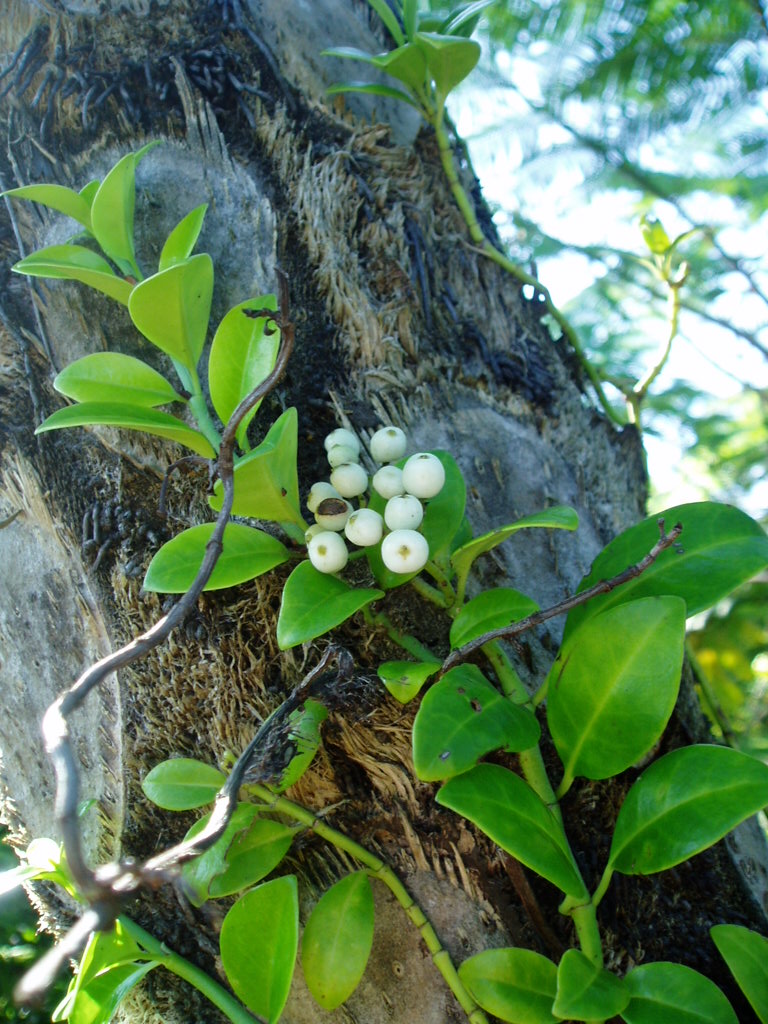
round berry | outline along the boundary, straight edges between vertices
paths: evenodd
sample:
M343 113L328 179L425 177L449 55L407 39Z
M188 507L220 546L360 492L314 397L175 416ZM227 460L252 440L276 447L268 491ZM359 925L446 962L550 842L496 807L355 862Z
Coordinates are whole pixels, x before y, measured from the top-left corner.
M346 445L335 445L328 451L327 456L329 464L333 468L345 463L356 463L358 458L358 453L352 446Z
M331 483L344 498L360 496L368 487L368 477L364 468L357 463L343 463L335 468L331 474Z
M383 523L381 515L373 509L363 508L352 512L344 528L345 534L349 541L359 546L365 547L377 544L381 539L383 531Z
M405 492L405 488L403 482L402 470L392 465L386 465L378 470L372 479L372 484L374 488L381 497L388 499Z
M319 571L323 573L336 573L346 566L348 558L348 553L346 545L342 537L336 532L322 531L310 539L308 546L308 552L311 563Z
M376 461L382 463L392 462L402 457L405 453L407 445L406 435L399 427L387 426L376 431L371 438L370 447L371 456Z
M343 530L347 520L352 511L352 505L343 499L338 498L327 498L320 502L315 513L315 519L324 529L338 532Z
M429 553L428 543L425 537L413 530L405 529L398 529L387 535L382 542L381 549L381 555L385 566L393 572L402 574L416 572L420 570L426 563Z
M324 441L324 445L326 452L330 451L332 447L339 445L347 446L353 449L355 453L355 459L359 455L360 449L360 443L355 434L348 430L343 428L337 428L326 436Z
M421 501L410 493L392 497L387 503L384 513L384 519L387 526L390 530L408 529L413 530L417 529L423 519L424 511Z
M430 499L439 493L445 483L445 471L441 462L436 456L430 453L417 453L410 457L403 468L403 481L406 492L422 499Z
M320 481L313 484L307 497L306 504L309 509L312 513L316 512L320 503L327 498L342 498L336 489L328 481Z
M327 528L316 522L308 527L304 535L305 543L308 544L311 539L319 533L327 529Z

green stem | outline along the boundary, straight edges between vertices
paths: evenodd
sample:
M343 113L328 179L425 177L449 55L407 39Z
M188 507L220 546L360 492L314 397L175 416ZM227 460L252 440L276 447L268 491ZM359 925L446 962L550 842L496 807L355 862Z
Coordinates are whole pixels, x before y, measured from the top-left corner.
M171 359L182 386L190 395L188 403L197 425L214 449L218 453L221 441L221 436L211 417L200 383L197 371L190 368L176 359Z
M287 815L310 829L318 836L338 849L342 850L364 865L371 875L381 881L388 887L411 921L421 934L436 966L472 1024L488 1024L487 1019L463 985L448 953L443 947L432 925L393 870L380 859L348 836L327 825L308 809L273 793L269 788L259 784L248 784L247 790L274 811Z
M444 607L449 608L456 604L456 594L447 575L435 561L428 560L425 566L425 571L435 580L438 585L439 590L444 600ZM417 577L413 582L416 582Z
M555 305L547 288L535 277L513 262L486 238L478 221L474 207L459 179L451 150L450 141L441 119L434 118L429 121L435 131L442 164L451 192L464 219L472 239L485 255L507 272L542 296L547 310L557 323L569 342L591 382L600 404L608 417L617 425L624 425L624 421L613 408L604 392L599 375L587 357L577 333L566 317Z
M234 1024L251 1024L260 1019L252 1014L236 999L204 971L174 952L129 918L121 915L119 921L124 930L155 960L167 969L196 988Z
M666 342L660 356L644 377L633 386L632 390L627 396L628 417L630 422L639 424L640 410L642 404L647 396L649 388L661 372L668 360L674 339L678 332L680 305L680 291L685 279L684 275L680 280L674 282L667 280L669 290L668 301L669 312L668 317L669 328Z
M447 609L448 603L445 594L433 587L420 577L416 576L410 582L413 587L421 596L442 609Z
M490 641L481 648L494 669L504 694L516 704L525 705L530 703L529 695L523 683L505 652L498 641Z
M436 662L438 660L432 652L414 637L397 629L384 612L373 613L368 605L362 609L364 618L367 624L375 628L383 628L391 640L420 661Z

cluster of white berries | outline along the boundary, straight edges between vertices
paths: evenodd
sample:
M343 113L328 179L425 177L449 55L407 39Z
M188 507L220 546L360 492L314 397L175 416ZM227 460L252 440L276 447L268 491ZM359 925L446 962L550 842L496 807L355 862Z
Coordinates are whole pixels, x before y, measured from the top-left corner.
M306 504L317 520L306 532L309 558L315 568L324 573L335 573L344 568L348 559L348 550L342 532L352 544L365 548L381 543L381 558L391 572L405 574L419 571L425 564L429 556L428 541L418 530L424 515L423 502L438 495L445 481L445 471L439 459L431 453L413 454L401 469L392 464L404 456L407 445L406 435L399 427L386 426L373 433L370 444L370 453L375 462L383 464L370 480L366 471L359 461L361 443L351 431L341 428L331 431L324 442L331 471L330 482L322 481L312 485ZM355 509L349 499L359 498L368 491L369 483L375 492L387 502L383 517L372 508L362 507Z

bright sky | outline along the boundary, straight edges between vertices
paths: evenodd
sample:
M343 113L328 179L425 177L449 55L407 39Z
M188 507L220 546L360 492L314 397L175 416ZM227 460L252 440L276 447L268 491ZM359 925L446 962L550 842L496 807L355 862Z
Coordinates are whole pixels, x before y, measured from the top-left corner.
M487 201L499 210L494 218L502 235L511 238L515 229L504 211L518 209L546 233L566 241L606 245L643 255L646 251L640 235L637 195L628 190L602 194L581 205L575 197L584 179L578 159L567 160L567 155L541 163L541 179L533 182L530 170L520 173L525 146L534 140L525 138L526 103L514 90L482 83L482 101L470 84L452 96L451 111L460 135L466 140ZM725 397L744 391L744 380L758 388L768 388L768 363L761 354L726 330L707 324L683 311L671 356L654 387L660 389L675 378L690 382L702 395ZM700 483L684 479L680 466L687 444L684 431L669 427L662 439L646 435L649 469L657 494L658 508L704 497ZM562 309L592 283L599 267L578 254L540 260L536 271ZM766 328L764 303L750 292L743 276L733 274L727 292L710 307L714 315L753 331ZM745 231L735 226L720 233L720 242L727 251L758 259L765 256L766 223ZM536 61L512 61L503 53L497 62L521 92L534 102L539 98ZM672 238L690 226L672 206L660 202L652 209ZM695 211L697 221L727 224L733 209L725 198ZM751 515L768 516L768 480L762 481L741 503ZM661 349L666 338L666 323L661 316L644 317L642 309L643 331ZM560 126L549 126L535 140L538 148L565 143L571 138ZM648 148L640 154L643 163L667 170L665 154ZM590 129L588 108L574 105L568 113L572 123L583 117L581 128ZM756 126L768 127L768 113L763 102L751 114ZM691 165L705 171L706 156L692 152ZM516 133L492 130L516 119ZM768 266L764 260L759 275L768 292Z

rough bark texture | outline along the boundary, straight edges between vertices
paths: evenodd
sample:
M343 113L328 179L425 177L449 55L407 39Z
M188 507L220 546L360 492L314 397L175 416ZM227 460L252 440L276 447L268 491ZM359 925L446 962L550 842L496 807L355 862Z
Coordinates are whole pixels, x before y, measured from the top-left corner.
M14 0L0 27L3 67L26 40L2 83L2 187L51 180L79 187L149 139L164 139L140 164L137 220L143 266L151 265L168 230L195 204L211 203L199 248L213 256L217 276L213 323L236 301L274 288L277 262L288 274L298 344L286 380L258 417L260 434L282 406L297 405L300 412L300 474L306 487L325 473L321 438L333 425L350 423L363 434L388 421L404 426L415 449L443 447L453 451L469 483L468 514L478 531L557 502L574 505L582 521L577 535L520 534L484 562L485 582L510 583L547 606L571 591L605 542L644 514L645 478L640 442L632 429L617 431L593 410L570 352L540 324L541 307L467 244L465 230L442 177L434 141L408 109L354 99L330 106L323 97L327 84L349 72L318 57L325 45L378 45L365 5L349 0L269 0L111 4L57 0L37 5ZM1 220L2 517L21 511L0 536L5 585L0 596L0 634L3 650L0 733L7 819L30 836L54 833L51 773L37 736L42 710L88 663L155 621L162 602L140 590L143 571L160 542L186 525L207 519L205 474L175 479L166 520L155 511L163 471L182 452L123 432L78 430L33 437L34 426L62 403L50 385L56 371L85 352L109 347L154 358L116 304L71 282L30 283L7 270L19 254L68 238L72 224L19 202ZM168 756L194 756L215 763L246 746L256 727L314 663L323 644L280 653L273 635L282 573L240 588L208 596L179 635L92 698L76 724L86 795L98 801L87 832L91 857L146 856L183 834L191 818L161 813L143 798L139 782L152 766ZM554 935L544 934L516 894L499 853L469 827L435 810L432 787L417 782L410 767L409 726L414 712L384 698L374 683L326 724L324 749L294 796L312 808L334 807L330 820L381 855L402 875L457 961L484 947L512 942L553 954L571 939L550 888L530 882ZM658 878L616 880L600 911L611 966L620 970L647 959L681 959L728 985L706 931L715 920L765 924L722 846ZM284 1017L291 1024L318 1020L446 1022L463 1018L397 906L378 892L376 945L363 985L346 1007L330 1015L317 1011L298 979ZM212 943L220 908L184 911L169 890L131 905L131 914L180 952L217 974ZM576 785L564 808L589 883L600 872L619 800L633 776L613 783ZM122 1012L131 1021L216 1021L218 1014L158 971ZM289 860L302 879L306 909L346 866L317 840L305 836ZM353 620L336 637L352 651L362 677L391 653L389 642ZM525 678L540 678L557 644L557 622L511 652ZM447 623L404 596L397 614L438 650L446 651ZM692 703L668 730L663 749L701 734ZM49 894L40 896L51 925L60 928L68 913ZM763 879L759 847L749 869ZM462 167L465 184L478 194L468 167Z

